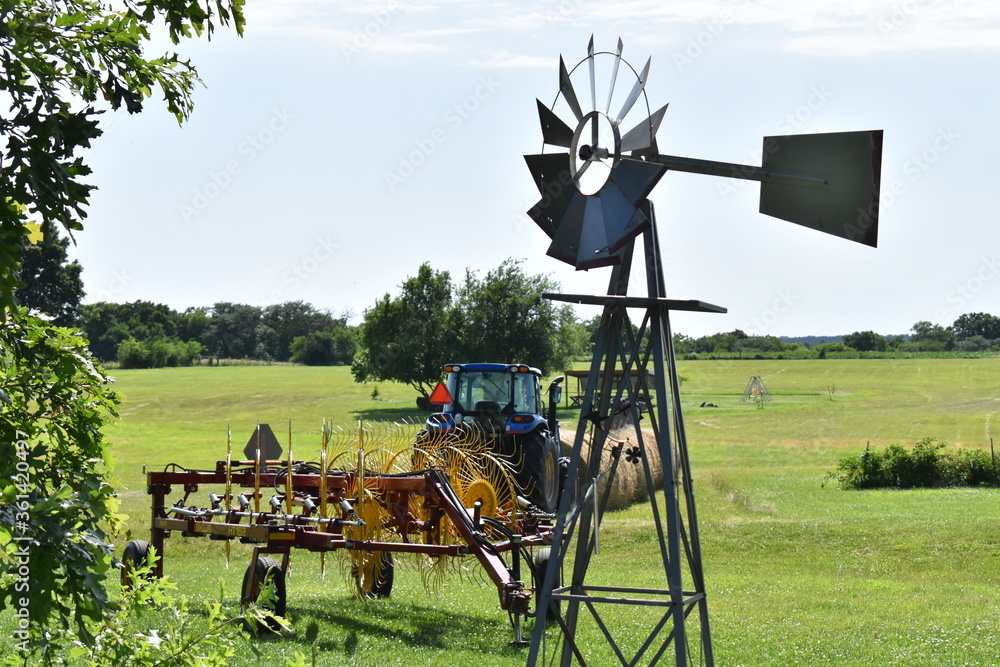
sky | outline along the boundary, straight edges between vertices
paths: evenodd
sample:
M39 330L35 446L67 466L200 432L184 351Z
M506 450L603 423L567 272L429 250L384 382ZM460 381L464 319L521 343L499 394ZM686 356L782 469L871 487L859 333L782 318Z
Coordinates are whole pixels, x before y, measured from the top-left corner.
M728 308L727 314L675 313L673 331L695 337L738 328L756 335L840 335L865 329L896 336L924 320L947 326L965 312L1000 312L1000 232L996 212L1000 62L1000 4L986 0L881 2L562 0L534 3L439 0L247 0L244 38L220 30L212 40L182 43L177 50L195 64L205 85L196 90L193 117L181 127L153 98L141 115L109 114L89 158L97 190L72 255L82 263L88 302L149 300L181 310L225 301L261 305L301 300L359 323L366 308L401 286L425 262L461 281L468 269L482 274L512 257L530 274L546 274L570 294L605 294L611 269L580 270L546 255L549 240L525 213L539 198L522 156L543 152L535 98L551 106L556 99L560 54L571 69L585 57L592 34L597 52L613 52L620 37L625 61L637 70L651 59L643 103L654 109L670 103L657 136L661 153L758 166L764 136L881 129L885 132L878 248L872 248L759 214L756 183L669 171L652 191L669 297L704 301ZM583 319L600 313L592 306L578 306ZM630 293L644 294L643 283L634 278ZM582 98L589 98L589 83L576 83ZM597 98L605 97L608 83L598 81Z

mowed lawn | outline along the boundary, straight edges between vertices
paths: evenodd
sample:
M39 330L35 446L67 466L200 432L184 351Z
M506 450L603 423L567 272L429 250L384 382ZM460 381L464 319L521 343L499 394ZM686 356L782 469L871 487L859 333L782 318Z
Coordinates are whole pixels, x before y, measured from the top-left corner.
M909 446L927 436L965 447L989 448L993 421L1000 406L1000 359L917 359L913 360L694 361L681 363L683 400L698 504L716 663L724 665L1000 665L1000 597L1000 492L990 489L846 492L825 477L842 457L895 442ZM123 398L121 423L107 431L117 461L114 474L135 537L148 534L148 506L141 466L172 464L207 468L225 456L227 426L232 428L235 451L242 449L258 421L270 423L283 442L291 419L296 458L313 458L324 417L344 426L365 420L419 419L411 387L390 383L355 385L347 368L251 366L114 372ZM327 557L323 577L318 555L295 553L289 587L289 615L297 634L279 640L254 640L263 658L246 651L233 665L282 665L285 657L315 650L318 665L522 665L527 653L504 645L512 638L506 614L499 609L496 590L474 569L452 573L429 593L415 568L400 568L391 599L361 602L349 595L339 558ZM167 570L182 592L197 600L223 597L235 614L239 584L249 556L246 546L232 545L228 571L223 543L172 536L166 544ZM646 505L609 514L602 528L598 576L621 583L662 586L661 580L642 581L661 569ZM774 400L761 408L739 399L752 375L761 375ZM598 632L581 637L596 664L612 664ZM649 621L640 614L622 611L617 625L639 638ZM565 412L562 428L574 429L573 413Z

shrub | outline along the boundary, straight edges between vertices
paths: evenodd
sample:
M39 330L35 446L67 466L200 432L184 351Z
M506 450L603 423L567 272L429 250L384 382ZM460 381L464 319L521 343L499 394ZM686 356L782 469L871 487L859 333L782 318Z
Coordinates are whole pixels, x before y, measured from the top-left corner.
M891 444L882 452L868 449L861 455L841 459L835 472L829 474L830 478L836 479L841 489L902 488L928 488L946 486L1000 486L1000 477L993 459L983 450L946 450L946 444L933 438L926 438L915 444L912 452L897 444Z
M291 344L291 362L313 366L339 365L349 363L357 351L357 338L353 330L346 327L336 327L328 330L312 332L305 335L296 337Z
M190 366L200 359L202 345L196 341L183 342L175 338L159 338L152 340L139 341L130 337L119 345L117 354L119 362L122 368L152 368L182 366Z
M104 427L116 417L117 395L111 390L110 381L90 355L85 340L72 330L56 327L22 309L7 311L6 322L0 322L0 473L5 481L0 498L0 611L11 618L31 619L27 627L19 626L13 642L43 647L53 627L71 628L83 642L91 638L87 624L103 617L110 609L104 581L111 566L111 548L106 535L118 529L121 519L113 489L106 479Z
M814 348L817 358L824 359L828 357L841 356L847 355L856 356L856 350L841 342L835 343L825 343L818 345Z
M269 581L262 584L259 600L234 617L224 613L222 601L206 602L199 609L185 596L177 593L176 585L167 578L159 579L153 576L154 549L150 549L146 563L136 563L132 575L132 584L111 595L114 611L99 622L89 624L94 638L88 645L80 644L66 631L54 630L50 637L52 644L61 648L72 664L90 667L113 665L120 667L221 667L229 664L241 651L257 652L248 636L241 631L244 621L258 627L277 627L279 632L289 629L289 622L265 609L275 594ZM225 594L220 586L220 597Z

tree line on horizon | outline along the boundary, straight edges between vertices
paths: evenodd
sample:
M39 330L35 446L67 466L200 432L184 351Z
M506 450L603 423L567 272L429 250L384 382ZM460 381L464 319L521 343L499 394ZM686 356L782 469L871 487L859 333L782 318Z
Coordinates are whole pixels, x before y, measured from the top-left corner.
M125 368L180 366L222 359L299 363L309 365L350 365L358 382L392 380L408 383L425 395L446 363L471 360L518 361L558 372L576 360L589 358L601 318L580 319L570 305L555 305L540 294L559 291L559 284L544 275L526 275L519 262L510 258L481 277L472 269L456 284L447 271L436 271L427 262L402 283L396 296L387 294L364 312L361 324L351 325L351 311L336 315L299 300L263 306L226 302L176 311L165 305L145 301L81 304L84 294L79 263L67 261L68 241L52 223L41 226L42 242L24 244L18 299L28 307L50 314L57 325L82 328L96 357L104 362L116 362ZM986 313L966 313L949 326L923 321L914 324L909 335L884 336L870 330L850 333L829 342L785 341L778 337L747 334L739 329L694 338L675 333L675 353L683 358L813 358L920 353L968 353L1000 351L1000 317Z
M816 342L786 341L774 336L753 336L739 330L696 338L690 338L678 333L674 337L675 353L692 359L708 356L720 357L765 355L794 357L803 355L813 358L856 356L863 354L957 353L1000 352L1000 317L987 313L968 313L960 316L949 326L923 321L916 322L908 335L885 336L870 330L853 332L831 341L817 337Z

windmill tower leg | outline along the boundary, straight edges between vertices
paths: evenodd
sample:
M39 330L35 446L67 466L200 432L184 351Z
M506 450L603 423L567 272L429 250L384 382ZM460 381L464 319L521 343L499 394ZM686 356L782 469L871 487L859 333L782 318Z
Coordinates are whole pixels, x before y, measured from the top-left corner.
M638 337L634 335L625 303L605 304L570 463L569 479L577 479L579 469L585 482L578 504L574 502L572 485L568 485L561 499L548 569L543 579L538 608L548 610L550 601L563 602L565 611L557 620L559 665L588 664L578 638L578 627L592 619L622 664L655 664L672 645L677 666L691 664L691 642L699 643L698 659L705 665L714 665L694 497L668 312L673 303L664 298L663 275L653 226L644 233L648 297L625 302L645 310ZM591 585L590 567L600 548L599 527L613 484L622 463L622 443L609 438L609 427L617 412L628 410L639 444L627 457L642 465L663 572L656 585L634 588ZM640 646L627 647L600 608L624 604L641 605L664 615ZM633 249L630 244L612 275L609 297L626 295ZM535 626L528 665L552 663L540 655L545 634L544 623ZM659 453L663 469L662 485L655 483L646 452L652 447ZM654 442L645 443L640 426L640 405L644 406L654 434ZM555 587L555 577L565 564L572 577L568 586ZM698 632L692 636L687 630L694 607L698 608ZM648 369L653 371L653 392L645 382L633 383L630 377L646 378ZM612 453L602 464L602 455L607 449ZM652 218L652 207L647 203L645 209ZM621 383L615 380L619 368Z
M687 533L680 518L680 507L675 521L678 529L676 535L685 544L694 592L701 596L697 602L699 615L700 639L706 665L714 665L714 653L712 647L698 521L680 392L680 382L668 309L660 309L659 336L654 331L653 340L661 339L663 346L661 357L668 373L663 373L660 367L655 367L658 396L667 396L666 387L660 385L660 378L667 377L670 383L669 394L672 404L677 456L675 467L671 456L672 479L668 479L666 462L664 464L664 493L671 484L676 488L679 480L686 513ZM651 298L666 298L666 293L662 265L659 259L659 247L655 224L644 236L646 255L647 279ZM664 408L665 403L658 402L658 443L669 443L669 416ZM682 586L681 572L675 570L671 585ZM652 203L647 201L648 217L654 219ZM677 654L677 665L683 664L680 653ZM683 619L675 615L675 623L683 623ZM661 446L661 458L666 455ZM671 539L676 534L670 529ZM675 614L681 613L675 606Z

